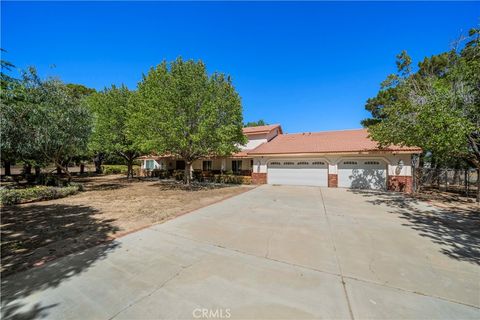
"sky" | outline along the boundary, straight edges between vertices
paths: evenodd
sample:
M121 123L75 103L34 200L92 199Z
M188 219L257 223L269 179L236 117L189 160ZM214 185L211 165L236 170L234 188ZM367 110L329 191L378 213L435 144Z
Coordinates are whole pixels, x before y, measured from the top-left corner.
M447 51L458 37L480 23L480 4L476 2L352 2L166 2L1 2L1 47L8 52L1 57L21 68L36 66L42 76L57 76L67 83L77 83L100 90L113 84L124 84L134 90L144 72L164 60L170 61L179 56L188 59L203 60L211 73L217 71L230 75L242 101L245 122L263 119L269 123L280 123L286 133L361 128L360 121L369 116L364 107L367 99L376 95L380 83L389 74L395 72L395 55L405 49L416 63L425 57Z

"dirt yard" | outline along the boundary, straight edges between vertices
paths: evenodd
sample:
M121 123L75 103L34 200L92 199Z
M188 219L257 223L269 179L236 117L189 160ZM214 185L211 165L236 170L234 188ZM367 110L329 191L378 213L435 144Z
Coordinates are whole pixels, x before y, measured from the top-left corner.
M108 242L121 235L193 210L249 190L253 186L197 186L188 191L179 183L154 180L139 180L127 181L122 175L76 179L85 185L85 192L66 198L13 206L2 208L1 237L2 276L35 266L41 265L47 261L102 243Z

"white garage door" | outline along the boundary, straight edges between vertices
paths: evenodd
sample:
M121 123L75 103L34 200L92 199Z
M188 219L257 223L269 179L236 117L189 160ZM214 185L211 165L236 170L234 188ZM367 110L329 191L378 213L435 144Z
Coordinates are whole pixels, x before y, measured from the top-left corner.
M267 178L269 184L298 185L307 186L328 186L328 164L323 160L315 160L309 159L307 160L279 160L271 161L268 165L268 173Z
M350 159L348 160L342 160L338 165L338 187L365 189L386 189L386 170L387 166L385 162L381 160Z

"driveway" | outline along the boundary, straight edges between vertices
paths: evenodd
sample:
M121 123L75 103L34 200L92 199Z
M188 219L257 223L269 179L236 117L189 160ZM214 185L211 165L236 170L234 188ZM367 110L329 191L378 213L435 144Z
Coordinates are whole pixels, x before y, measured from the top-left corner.
M409 200L398 194L367 192L310 187L271 186L265 185L243 194L158 225L125 236L112 243L97 247L56 260L41 267L2 279L2 318L109 319L195 318L270 319L286 318L297 319L324 318L333 319L454 318L471 319L480 317L480 293L479 242L478 233L469 232L472 221L437 210L427 204Z

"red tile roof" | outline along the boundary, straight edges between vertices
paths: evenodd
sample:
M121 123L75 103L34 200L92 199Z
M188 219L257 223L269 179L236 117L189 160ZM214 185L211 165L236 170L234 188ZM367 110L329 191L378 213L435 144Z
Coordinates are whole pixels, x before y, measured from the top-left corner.
M243 128L243 132L245 135L262 134L269 133L274 130L274 129L279 128L279 133L282 133L282 130L280 125L278 124L272 124L274 125L270 125L251 127L247 127Z
M421 149L417 147L409 147L391 146L386 148L380 149L377 143L368 137L368 131L365 129L356 129L354 130L330 131L310 133L284 134L279 135L267 143L265 143L248 152L250 155L267 154L292 154L315 153L334 153L371 151L404 152L408 152L412 153L421 152Z

